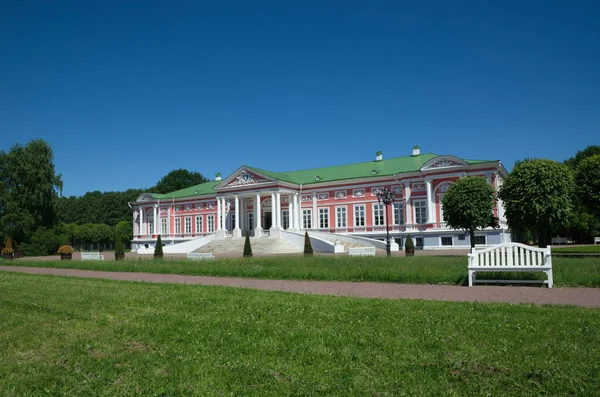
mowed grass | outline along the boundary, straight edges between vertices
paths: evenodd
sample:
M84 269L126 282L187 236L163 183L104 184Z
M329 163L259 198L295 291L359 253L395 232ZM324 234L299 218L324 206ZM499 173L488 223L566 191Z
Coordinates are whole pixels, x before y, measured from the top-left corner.
M467 257L438 257L426 256L404 257L373 257L323 256L307 257L297 256L263 257L223 259L212 261L171 260L105 261L26 261L20 260L0 262L6 265L84 269L92 270L214 276L221 276L274 279L393 282L402 283L467 285ZM556 286L583 286L596 287L600 286L600 258L553 258L553 272ZM485 274L484 278L499 279L545 279L545 273L519 273L507 273Z
M591 245L587 246L564 247L555 247L557 246L552 247L552 252L561 253L591 253L600 254L600 245Z
M568 307L345 298L215 287L121 282L1 272L0 283L0 396L48 395L97 395L101 396L164 395L460 395L600 395L600 310Z

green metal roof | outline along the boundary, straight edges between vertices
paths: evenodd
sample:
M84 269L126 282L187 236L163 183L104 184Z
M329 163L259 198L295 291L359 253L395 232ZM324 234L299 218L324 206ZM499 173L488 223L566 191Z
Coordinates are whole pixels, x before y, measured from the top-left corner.
M304 185L319 184L342 180L389 176L419 171L427 162L440 155L430 153L426 153L418 155L394 158L378 161L372 161L343 165L284 172L274 172L254 167L244 166L248 169L279 181ZM166 194L152 194L155 199L167 199L212 194L216 194L214 187L222 181L212 181ZM462 159L469 165L491 162L491 160L470 160Z
M216 192L213 188L221 181L211 181L179 190L165 194L160 194L152 193L153 198L158 199L166 199L179 198L193 196L197 196L211 194L215 194Z

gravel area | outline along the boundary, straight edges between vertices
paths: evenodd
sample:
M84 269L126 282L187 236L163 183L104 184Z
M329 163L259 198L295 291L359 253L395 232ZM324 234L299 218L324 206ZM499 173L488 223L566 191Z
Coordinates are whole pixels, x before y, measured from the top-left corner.
M191 276L164 274L117 272L83 270L9 266L0 266L0 271L80 277L144 282L190 284L225 286L312 294L391 299L416 299L471 302L500 302L516 304L523 303L542 305L569 305L600 308L600 288L555 288L516 286L476 286L472 287L439 285L425 285L361 282L300 281L288 280L271 280L225 277Z

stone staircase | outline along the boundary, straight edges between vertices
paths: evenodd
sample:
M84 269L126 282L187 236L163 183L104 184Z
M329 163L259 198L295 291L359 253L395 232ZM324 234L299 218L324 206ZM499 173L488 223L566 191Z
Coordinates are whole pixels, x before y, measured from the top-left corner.
M250 238L253 255L289 254L302 252L302 249L297 249L295 245L283 239L263 237L264 238ZM234 239L230 237L221 240L215 240L200 248L192 251L198 253L212 253L216 256L242 256L245 242L245 238L238 238Z

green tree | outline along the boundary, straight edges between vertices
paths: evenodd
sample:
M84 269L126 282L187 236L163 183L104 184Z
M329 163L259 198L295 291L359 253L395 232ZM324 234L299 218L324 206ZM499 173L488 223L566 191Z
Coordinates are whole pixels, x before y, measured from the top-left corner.
M122 236L117 233L115 235L115 255L116 261L122 255L124 255L123 240Z
M575 181L577 185L577 194L580 202L591 212L600 217L600 154L598 154L584 159L580 162L575 174Z
M253 256L251 244L250 239L248 232L246 232L245 239L243 254L244 257L251 257Z
M16 143L8 152L0 151L0 234L10 235L17 241L27 240L38 227L54 228L56 216L58 194L62 189L62 183L61 176L56 174L53 161L53 153L49 143L39 139L28 142L24 147Z
M120 221L115 227L115 233L119 234L121 236L122 240L131 241L133 238L133 230L131 221Z
M499 196L504 203L506 219L511 230L518 233L530 232L537 235L539 247L544 247L548 245L552 233L567 226L572 215L574 186L572 173L568 167L555 161L546 159L527 159L516 164L512 171L505 180L499 192Z
M600 155L600 145L590 145L584 149L577 152L575 156L565 161L564 164L571 168L571 169L576 170L579 166L580 162L589 157L595 156L596 155Z
M312 256L313 254L313 250L309 235L308 236L308 231L305 231L305 235L304 254L306 256Z
M60 233L66 235L68 239L68 244L72 246L74 244L76 237L77 229L78 225L74 223L64 224L66 223L61 223L57 228L59 232Z
M168 193L203 183L208 182L208 180L200 173L195 171L193 172L183 169L178 169L170 172L159 181L156 186L150 190L154 193L158 193L163 194Z
M443 211L444 219L450 228L464 230L469 233L471 242L471 248L475 248L475 231L489 227L498 227L498 220L494 216L493 211L495 199L495 193L493 187L482 177L473 176L459 179L450 186L442 198Z

